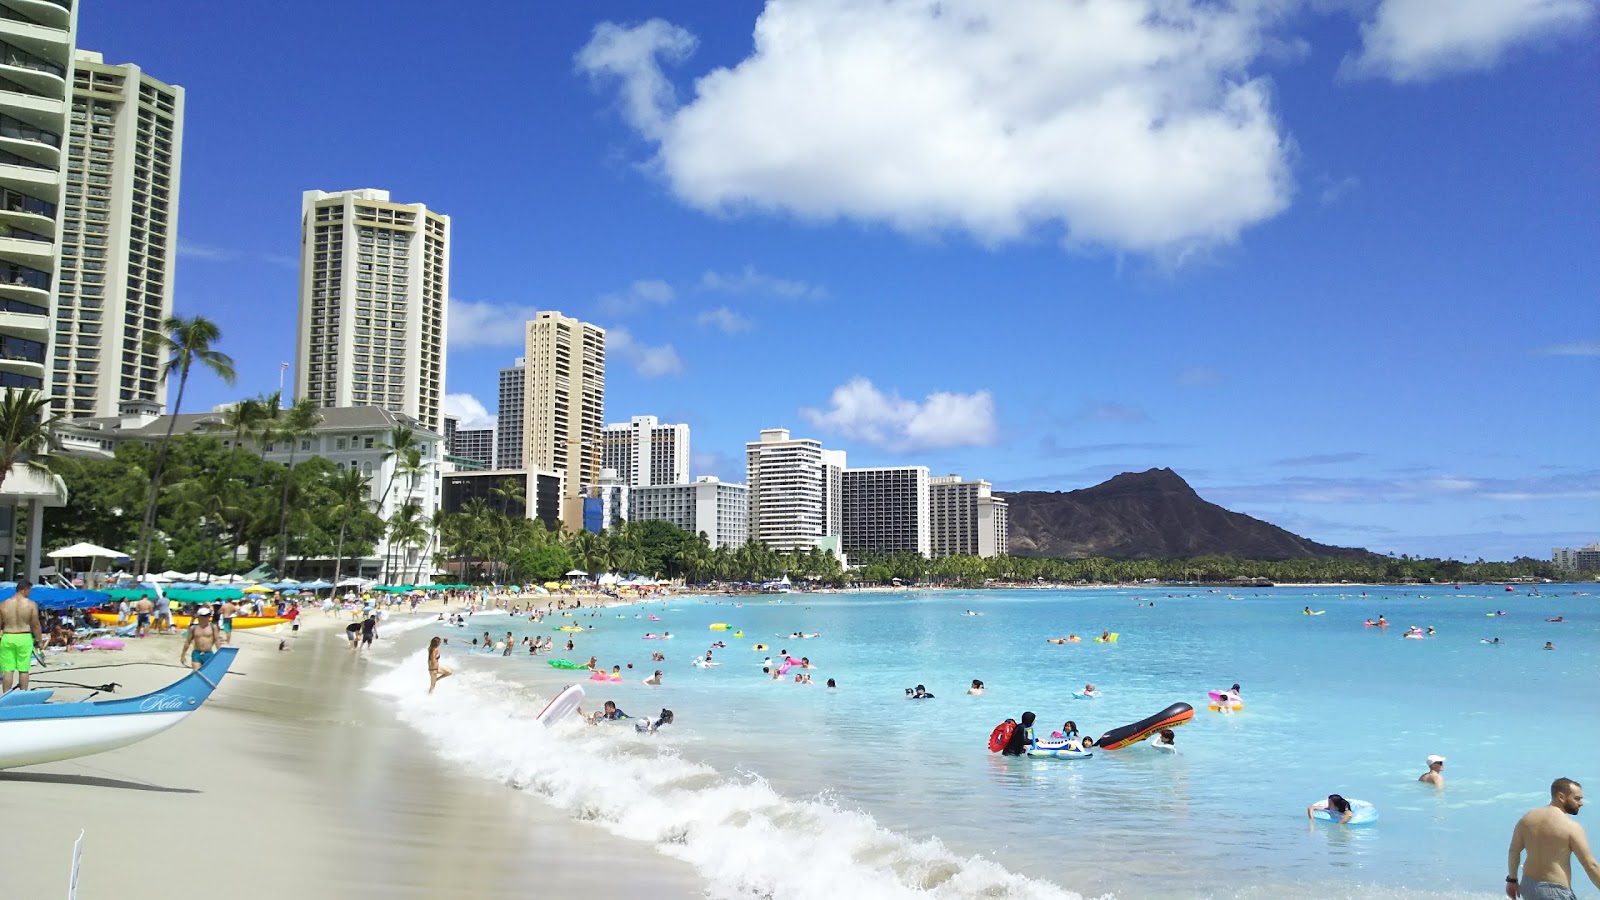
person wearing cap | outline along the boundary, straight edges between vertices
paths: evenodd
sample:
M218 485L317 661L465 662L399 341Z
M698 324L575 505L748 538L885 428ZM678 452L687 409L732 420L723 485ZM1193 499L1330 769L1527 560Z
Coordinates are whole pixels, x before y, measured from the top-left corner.
M1418 781L1430 784L1436 787L1443 788L1445 783L1442 772L1446 757L1438 755L1429 755L1426 760L1428 765L1428 770L1419 777Z
M197 611L194 619L186 633L186 637L179 656L180 664L185 663L185 656L190 667L197 670L214 656L221 641L221 633L212 620L212 609L208 606L201 606Z

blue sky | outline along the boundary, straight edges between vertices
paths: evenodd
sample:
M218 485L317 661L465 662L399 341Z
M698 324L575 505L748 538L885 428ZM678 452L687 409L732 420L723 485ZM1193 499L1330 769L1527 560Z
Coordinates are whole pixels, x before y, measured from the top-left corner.
M916 462L1016 489L1074 490L1123 471L1170 465L1208 498L1322 541L1416 554L1502 558L1600 538L1600 429L1592 412L1600 375L1600 134L1592 90L1600 81L1594 0L1110 0L923 3L483 2L446 14L420 1L258 4L85 2L78 43L188 88L176 309L215 318L240 369L235 389L202 376L190 387L195 409L276 388L280 361L292 361L300 191L380 187L453 217L448 389L461 409L493 415L496 371L519 354L520 322L539 307L585 317L609 328L608 419L646 413L692 425L696 473L742 479L743 442L781 425L848 450L853 465Z

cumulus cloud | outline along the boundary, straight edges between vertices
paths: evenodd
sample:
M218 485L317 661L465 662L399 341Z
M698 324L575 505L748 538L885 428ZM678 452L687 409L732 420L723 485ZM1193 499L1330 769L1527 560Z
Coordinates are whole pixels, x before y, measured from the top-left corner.
M505 305L450 299L448 310L448 344L450 348L459 349L494 347L526 347L526 322L534 317L538 309L532 306Z
M621 316L630 315L650 306L663 305L670 302L675 296L675 290L666 282L658 279L636 280L624 290L603 295L595 301L598 312L608 316Z
M1512 48L1580 28L1595 18L1596 0L1381 0L1371 19L1362 23L1362 51L1345 59L1341 72L1354 76L1384 77L1396 82L1417 82L1452 73L1491 68Z
M746 317L725 306L703 311L697 316L697 323L703 327L713 327L727 334L733 334L749 330L752 326L751 321Z
M444 414L458 418L458 428L463 430L492 428L496 426L497 418L489 413L484 404L469 393L446 393L443 399Z
M802 408L801 415L811 425L828 433L889 449L906 450L993 445L998 431L992 395L986 389L967 394L944 392L929 393L921 403L905 399L895 392L885 394L866 378L858 376L833 390L828 409Z
M1067 243L1164 254L1230 242L1245 228L1279 214L1290 201L1289 140L1280 133L1267 82L1248 70L1278 44L1267 34L1281 11L1277 2L1192 3L1175 0L1035 0L856 3L848 0L786 0L768 3L754 25L754 52L732 67L715 69L696 80L692 97L681 103L661 65L684 61L697 43L691 32L657 19L631 26L602 23L575 59L578 71L619 88L622 115L654 148L653 167L682 202L714 214L785 213L809 220L851 219L920 234L953 229L993 245L1041 229L1064 234Z
M827 296L827 288L800 280L779 277L761 272L752 265L748 265L734 273L704 272L699 286L705 290L734 294L768 295L786 299L821 299Z
M650 378L681 374L683 370L682 361L671 344L651 346L640 343L625 328L613 327L606 330L607 360L618 360L628 363L641 377Z

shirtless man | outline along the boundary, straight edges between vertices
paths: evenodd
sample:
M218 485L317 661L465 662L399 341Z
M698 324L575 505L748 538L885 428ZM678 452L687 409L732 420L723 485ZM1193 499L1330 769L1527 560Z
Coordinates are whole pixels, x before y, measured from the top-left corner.
M221 629L222 643L231 645L231 634L233 627L233 620L239 609L238 605L232 600L225 600L221 605L217 615Z
M32 586L28 580L19 580L14 596L0 603L0 658L0 689L8 693L16 683L22 690L29 690L29 675L35 649L42 638L42 628L37 605L29 597Z
M1514 900L1576 900L1571 887L1571 856L1576 855L1591 882L1600 888L1600 866L1589 846L1583 829L1570 818L1577 815L1583 803L1582 786L1568 778L1559 778L1551 784L1551 804L1526 813L1515 826L1509 849L1506 895ZM1527 856L1519 882L1518 869L1524 852Z
M203 606L197 610L194 620L187 631L185 639L179 655L180 664L184 664L186 654L189 658L187 663L191 668L197 670L214 656L221 641L221 634L211 617L212 612L209 607Z
M141 638L145 637L151 622L154 606L148 596L141 595L134 607L137 627L137 636Z
M1445 786L1442 770L1445 763L1445 757L1437 755L1429 755L1427 758L1428 770L1419 777L1418 781L1441 788Z

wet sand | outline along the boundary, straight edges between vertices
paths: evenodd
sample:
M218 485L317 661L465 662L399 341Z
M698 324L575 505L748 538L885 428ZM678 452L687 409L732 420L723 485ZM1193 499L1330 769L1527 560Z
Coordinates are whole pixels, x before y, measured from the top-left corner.
M65 897L73 840L86 831L78 896L84 900L162 900L376 898L524 898L554 891L608 897L688 898L705 896L703 882L689 866L566 817L507 786L448 771L411 730L395 721L380 699L360 690L374 662L352 658L341 631L348 620L311 612L288 653L276 650L281 633L236 632L234 644L242 649L232 670L206 705L172 730L132 747L75 760L0 772L0 808L6 816L5 897ZM141 661L176 664L181 637L151 636L122 651L52 656L34 678L96 684L115 679L120 697L163 686L184 673L174 666L89 667ZM85 692L61 688L58 696L74 700ZM426 674L418 671L418 691L426 690Z

